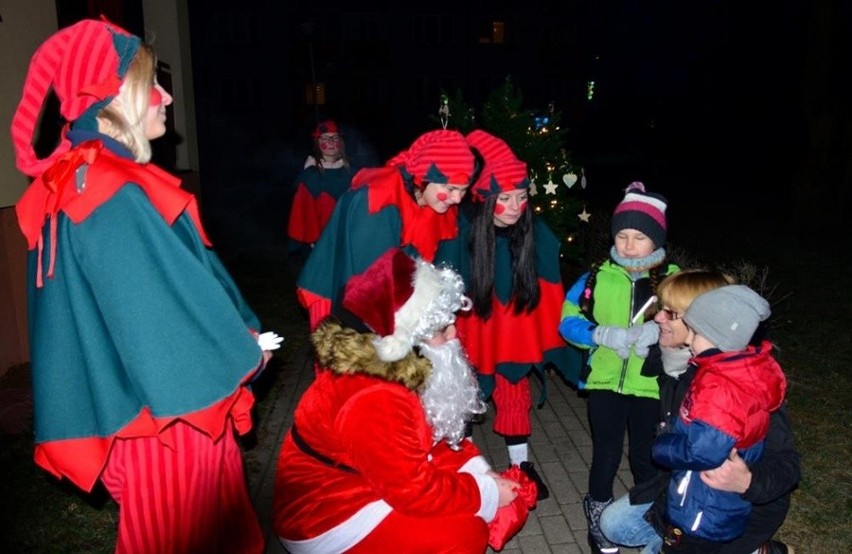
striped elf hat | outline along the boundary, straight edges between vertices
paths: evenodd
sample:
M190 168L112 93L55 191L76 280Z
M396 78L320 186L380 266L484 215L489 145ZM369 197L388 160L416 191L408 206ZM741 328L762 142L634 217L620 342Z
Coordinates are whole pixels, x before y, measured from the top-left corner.
M499 138L481 130L474 130L465 137L469 145L477 150L483 158L484 164L478 178L472 186L472 195L475 200L482 201L487 197L494 194L528 188L530 184L526 164L518 159L506 143Z
M39 117L49 90L53 89L60 102L60 113L68 123L84 119L96 127L94 116L117 95L123 79L141 43L141 39L108 22L92 20L83 20L52 35L38 48L31 59L25 81L21 100L13 116L11 130L17 166L23 173L35 177L51 166L55 160L70 149L70 143L64 133L59 146L44 159L38 159L32 144Z
M402 152L388 162L387 166L400 166L413 178L415 185L422 188L426 183L455 184L469 184L474 170L474 157L463 135L456 131L444 130L436 130L424 134L417 138L408 150Z
M329 133L340 134L337 124L331 120L326 120L319 123L312 133L312 138L319 138L323 134Z
M666 217L667 201L662 195L646 192L643 183L637 181L632 183L627 187L624 199L616 206L612 219L612 225L611 230L613 237L623 229L635 229L649 237L658 249L665 244L667 228Z

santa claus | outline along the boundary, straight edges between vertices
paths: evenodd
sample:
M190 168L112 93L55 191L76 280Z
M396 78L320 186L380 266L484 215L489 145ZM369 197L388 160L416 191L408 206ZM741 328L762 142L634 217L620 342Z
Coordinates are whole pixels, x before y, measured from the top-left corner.
M455 337L454 312L469 305L460 276L450 269L436 267L394 248L384 254L363 273L352 278L345 288L340 310L321 324L312 337L319 365L328 370L319 373L296 407L293 426L285 437L277 467L274 514L274 526L284 547L293 554L344 552L385 552L394 549L409 552L485 552L489 538L488 524L500 507L513 505L519 484L495 474L473 443L464 439L464 425L471 415L484 411L477 384Z

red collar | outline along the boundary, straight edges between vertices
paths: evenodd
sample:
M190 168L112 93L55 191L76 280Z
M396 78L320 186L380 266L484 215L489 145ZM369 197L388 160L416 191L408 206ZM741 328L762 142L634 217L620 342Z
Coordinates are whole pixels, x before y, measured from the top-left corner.
M368 186L368 209L370 214L374 214L388 206L394 206L399 210L402 226L400 246L412 245L423 259L431 262L434 258L438 245L441 241L455 238L458 233L457 217L458 211L456 206L451 206L447 212L440 214L427 206L419 206L405 189L404 182L398 168L394 167L365 169L358 172L352 180L352 189Z
M51 255L47 277L52 278L56 252L56 217L59 211L64 212L71 221L78 224L86 219L95 209L109 200L120 188L129 183L134 183L142 189L154 207L169 225L173 224L184 211L191 217L205 245L212 246L202 226L195 196L180 188L180 179L152 164L140 164L114 154L104 147L101 141L93 140L82 143L61 157L29 186L16 206L18 221L30 249L39 248L37 285L42 287L41 255L43 244L42 230L46 221L50 220ZM75 180L76 170L84 164L88 165L84 190L78 191Z

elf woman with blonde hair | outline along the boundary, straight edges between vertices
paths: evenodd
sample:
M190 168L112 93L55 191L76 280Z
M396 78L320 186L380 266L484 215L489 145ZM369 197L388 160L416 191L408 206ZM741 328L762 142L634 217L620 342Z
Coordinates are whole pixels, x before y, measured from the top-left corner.
M246 490L240 450L234 435L250 430L253 398L245 385L263 366L275 344L259 347L259 324L213 251L202 227L195 198L179 188L180 180L151 164L150 140L165 134L166 108L173 99L156 81L154 53L139 38L107 22L84 20L49 37L33 55L12 127L18 169L35 179L15 208L29 248L29 315L34 398L35 460L45 470L90 492L99 479L120 507L116 552L262 552L264 540ZM37 121L49 89L59 98L61 115L68 121L57 149L39 160L32 146Z

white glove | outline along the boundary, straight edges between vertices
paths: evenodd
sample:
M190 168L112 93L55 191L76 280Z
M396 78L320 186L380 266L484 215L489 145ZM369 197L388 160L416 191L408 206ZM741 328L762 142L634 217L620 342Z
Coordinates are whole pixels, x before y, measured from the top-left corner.
M273 332L266 332L260 334L257 339L257 342L261 349L265 351L270 351L279 349L284 338Z

